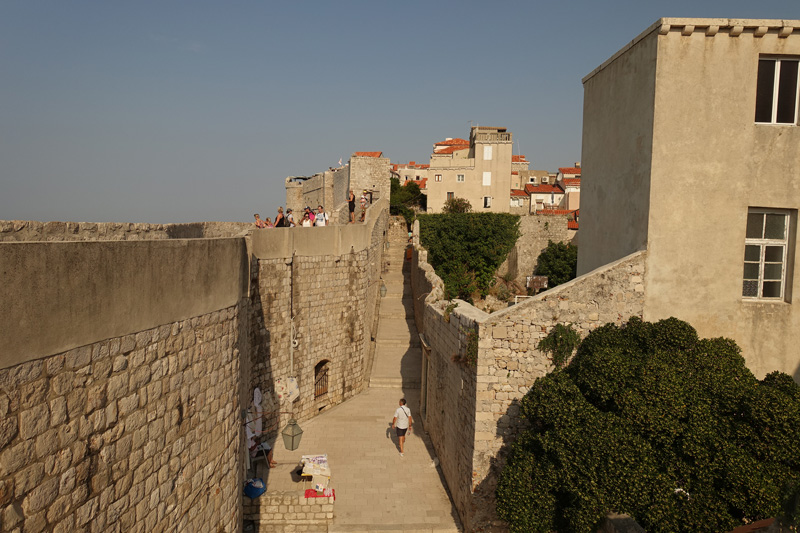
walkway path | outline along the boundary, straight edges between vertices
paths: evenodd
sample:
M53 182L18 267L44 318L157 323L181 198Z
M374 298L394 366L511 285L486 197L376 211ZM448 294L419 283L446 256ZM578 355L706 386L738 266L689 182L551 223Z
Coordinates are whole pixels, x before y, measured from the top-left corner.
M329 528L329 532L460 532L457 514L444 487L444 481L433 462L433 448L418 422L406 440L404 457L400 457L396 437L389 427L400 397L405 397L415 419L418 413L421 360L419 340L413 320L410 284L403 269L406 240L399 237L391 242L387 253L388 271L383 274L388 293L381 303L376 353L369 389L353 398L302 424L304 432L300 449L290 453L280 445L275 447L275 460L281 464L271 472L271 478L283 477L281 470L297 464L301 454L327 453L332 472L331 485L335 491L334 521Z

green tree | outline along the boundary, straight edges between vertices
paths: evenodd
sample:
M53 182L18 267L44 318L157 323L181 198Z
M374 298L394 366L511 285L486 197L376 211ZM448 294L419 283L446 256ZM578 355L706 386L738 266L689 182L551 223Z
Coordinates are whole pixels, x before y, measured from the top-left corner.
M391 178L390 183L391 187L390 192L390 213L393 215L402 215L409 225L415 219L415 213L412 208L424 205L425 197L421 192L418 184L414 181L409 181L405 185L401 185L398 178Z
M467 199L461 198L452 198L447 200L444 204L442 211L444 213L468 213L472 212L472 208L470 203Z
M747 522L780 515L792 518L791 489L800 479L800 388L788 375L776 372L759 381L748 371L736 343L725 338L699 339L691 325L673 318L651 324L632 317L625 326L605 325L586 336L570 365L536 381L521 403L521 412L529 424L512 446L497 488L498 512L514 532L594 531L602 517L611 511L629 514L649 532L728 531Z
M451 214L419 215L421 244L428 250L428 260L444 282L447 299L458 298L471 301L473 293L478 289L484 297L495 283L495 273L513 247L519 235L519 216L502 213L455 213Z
M577 247L569 243L548 241L548 246L542 251L537 260L537 264L535 270L535 275L548 276L548 287L551 288L576 278L577 266L577 256L578 252Z

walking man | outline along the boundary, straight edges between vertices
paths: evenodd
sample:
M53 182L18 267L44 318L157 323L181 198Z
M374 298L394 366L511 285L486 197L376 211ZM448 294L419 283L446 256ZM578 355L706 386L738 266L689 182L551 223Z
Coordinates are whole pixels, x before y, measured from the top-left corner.
M410 410L406 405L406 400L403 398L399 400L399 406L396 410L392 423L392 428L396 429L396 433L399 441L400 456L404 456L404 445L406 432L411 428L413 421Z

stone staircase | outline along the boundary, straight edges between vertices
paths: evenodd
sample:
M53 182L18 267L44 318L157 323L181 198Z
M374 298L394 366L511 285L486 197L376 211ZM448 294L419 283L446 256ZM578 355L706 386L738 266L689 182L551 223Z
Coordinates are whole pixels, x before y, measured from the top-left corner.
M386 388L419 389L421 380L421 360L420 341L413 317L413 306L409 273L409 264L405 259L408 237L396 232L389 235L389 248L386 252L384 261L386 265L382 278L387 288L387 293L380 303L378 332L376 338L376 357L369 383L370 388Z

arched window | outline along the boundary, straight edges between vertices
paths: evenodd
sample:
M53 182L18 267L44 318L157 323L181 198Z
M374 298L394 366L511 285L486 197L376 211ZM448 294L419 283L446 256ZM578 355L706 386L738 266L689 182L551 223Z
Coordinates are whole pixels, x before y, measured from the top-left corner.
M330 360L322 360L315 367L315 398L319 398L327 394L328 390L328 377L330 365Z

